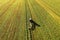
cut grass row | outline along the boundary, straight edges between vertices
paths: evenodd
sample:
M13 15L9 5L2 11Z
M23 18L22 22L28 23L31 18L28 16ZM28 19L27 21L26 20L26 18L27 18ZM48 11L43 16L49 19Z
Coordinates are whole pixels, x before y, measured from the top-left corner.
M60 6L60 0L46 0L48 1L44 0L43 1L43 2L49 5L53 10L53 12L54 10L59 17L60 15L60 8L59 10Z
M0 32L1 36L0 37L1 40L20 40L21 39L21 40L24 40L25 39L25 24L26 22L25 21L26 19L25 19L25 14L24 11L25 11L24 6L23 6L24 4L21 3L21 4L16 1L15 4L12 5L11 7L9 7L8 11L5 11L5 13L4 14L5 14L5 16L4 15L2 16L0 21L1 21L0 30L1 33ZM21 5L21 7L20 6L18 7L18 4ZM20 22L20 16L21 16L21 22ZM2 20L2 18L6 20ZM9 22L9 20L11 21ZM1 10L4 11L4 10ZM16 2L17 2L17 3ZM18 4L17 3L18 3ZM16 5L17 4L17 5ZM7 7L7 6L6 6ZM24 10L23 10L24 9ZM7 14L7 15L6 14ZM5 17L5 18L4 18ZM7 22L8 22L8 23ZM9 23L9 24L8 24Z
M35 12L37 16L38 15L39 18L38 19L40 18L40 21L43 22L42 24L44 24L45 26L42 26L44 31L42 31L43 34L45 34L45 33L43 33L45 31L45 32L47 32L47 34L43 36L47 36L47 37L45 37L45 40L48 40L49 38L51 38L51 40L55 40L55 38L56 37L55 34L53 33L53 31L58 29L57 26L59 27L59 25L56 22L54 22L54 19L51 17L51 15L48 14L44 9L44 8L43 8L37 4L37 5L35 3L33 4L34 1L33 2L31 1L33 5L32 6L34 5L35 8L34 10L36 10ZM48 38L48 34L51 36ZM36 7L36 6L39 6L39 7ZM46 20L45 18L47 18ZM56 29L53 28L56 28ZM51 21L53 21L51 22ZM45 26L47 26L45 27ZM54 27L52 28L52 27ZM51 30L51 29L53 29ZM40 8L40 9L39 8ZM39 9L39 10L38 10ZM38 11L37 11L38 10ZM37 11L37 12L36 11ZM39 12L39 13L38 13ZM46 13L47 13L47 14ZM39 17L40 16L40 17ZM37 20L36 21L37 21ZM51 29L50 29L51 28ZM44 30L45 29L45 30ZM59 34L59 33L58 34ZM51 35L50 34L51 34ZM38 39L39 39L39 38Z
M33 40L59 40L59 38L60 36L59 35L60 35L60 31L59 30L60 30L60 26L59 23L50 15L49 12L46 12L50 10L45 10L44 7L41 6L41 5L39 5L39 3L36 0L18 0L17 1L15 0L15 2L10 1L8 4L5 5L5 7L4 6L2 8L0 7L1 8L0 15L3 14L2 12L4 12L4 15L3 15L0 17L1 19L0 19L0 35L2 35L0 36L0 40L28 40L27 38L29 38L28 28L30 27L29 18L31 18L31 16L34 21L36 21L37 23L40 24L41 27L36 27L36 29L33 31L32 36L33 36ZM3 10L5 8L5 10ZM9 6L9 5L11 5ZM8 7L6 8L6 7ZM40 2L40 1L39 2ZM7 8L8 8L8 9ZM6 10L6 11L5 11ZM4 11L5 11L5 12Z

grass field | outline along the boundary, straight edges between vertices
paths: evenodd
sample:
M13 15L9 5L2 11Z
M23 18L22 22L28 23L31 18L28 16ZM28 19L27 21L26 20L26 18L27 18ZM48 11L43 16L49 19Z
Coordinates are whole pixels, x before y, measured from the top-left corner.
M59 0L0 0L0 40L30 40L29 36L29 32L28 28L30 27L29 18L31 18L40 25L40 27L36 27L36 28L32 33L32 40L60 40L60 7L59 9L60 5L59 6L60 2Z
M44 2L48 4L48 5L54 9L54 11L56 11L58 16L60 16L59 12L60 14L60 8L59 10L60 6L60 0L46 0L48 1L44 0L43 0Z

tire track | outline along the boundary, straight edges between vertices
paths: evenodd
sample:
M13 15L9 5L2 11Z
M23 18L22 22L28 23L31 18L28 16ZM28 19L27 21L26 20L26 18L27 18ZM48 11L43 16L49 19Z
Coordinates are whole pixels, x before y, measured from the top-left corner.
M31 3L28 1L29 6L31 13L33 16L32 16L35 21L37 21L37 18L39 20L36 15L34 11L33 10ZM33 39L34 40L36 39L34 38L35 36L34 35L37 35L35 34L34 33L35 32L38 32L36 28L34 32L33 31ZM42 38L41 37L41 39L42 39Z

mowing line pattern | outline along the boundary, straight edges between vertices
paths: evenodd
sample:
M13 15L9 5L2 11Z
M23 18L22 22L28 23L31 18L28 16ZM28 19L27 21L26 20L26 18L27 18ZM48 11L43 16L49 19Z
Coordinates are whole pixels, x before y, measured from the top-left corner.
M2 1L4 0L1 1L2 0L0 0L1 2L2 4L0 6L0 40L60 40L60 16L56 15L59 13L57 12L56 12L52 9L54 8L52 8L47 4L43 1L41 0L10 0L5 2L7 3L3 2ZM31 18L37 23L41 26L40 27L36 27L36 29L35 30L31 32L31 38L30 35L29 29L30 25L29 18Z

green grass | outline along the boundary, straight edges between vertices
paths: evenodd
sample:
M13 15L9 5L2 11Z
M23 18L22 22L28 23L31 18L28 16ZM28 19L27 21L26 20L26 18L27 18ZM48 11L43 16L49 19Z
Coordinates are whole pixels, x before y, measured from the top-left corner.
M56 19L56 20L47 11L49 11L49 10L46 10L41 5L38 4L38 2L35 1L35 0L16 0L14 1L14 0L12 1L12 0L9 3L7 2L8 4L3 5L5 2L3 3L3 1L0 0L1 1L1 3L3 3L3 4L1 4L1 6L0 7L1 10L0 10L0 34L1 36L0 36L0 40L28 40L29 38L28 36L29 36L29 31L28 30L29 27L30 27L29 18L32 17L32 19L40 25L40 27L36 27L36 29L32 32L32 37L33 37L32 39L34 40L60 40L60 24L59 23L60 23L60 21ZM60 15L58 11L59 11L59 6L56 3L54 3L55 5L53 5L53 0L52 1L49 1L48 0L46 1L46 0L43 0L44 3L48 3L48 6L50 6L51 7L51 9L57 9L57 11L56 12L58 12L58 13L56 13L57 14L57 17L59 15L60 16ZM57 6L55 6L56 4ZM52 2L52 5L51 2ZM57 21L59 21L57 22ZM39 1L40 2L40 1ZM55 1L54 1L55 2ZM57 6L58 6L58 7ZM56 8L57 7L57 8ZM53 10L54 11L54 10ZM53 16L54 16L54 15ZM60 19L60 18L59 18ZM58 22L59 22L59 23ZM28 39L27 38L28 38Z
M59 27L59 25L56 22L54 22L54 19L40 6L35 1L31 1L32 7L33 7L36 16L37 15L37 20L36 21L38 21L38 24L40 20L40 25L41 25L41 28L40 29L38 28L38 29L36 29L36 31L34 32L35 35L33 36L36 38L35 40L57 40L58 37L56 38L57 31L56 34L54 33L56 30L58 30L57 25ZM41 37L41 36L43 36ZM42 38L40 39L40 38ZM56 29L55 28L56 28ZM39 30L39 31L38 30ZM38 32L37 32L38 31ZM60 34L59 34L60 35ZM56 38L56 39L55 38Z
M57 12L59 13L55 13L60 16L60 0L46 0L48 1L44 0L43 1L48 4L51 8Z

